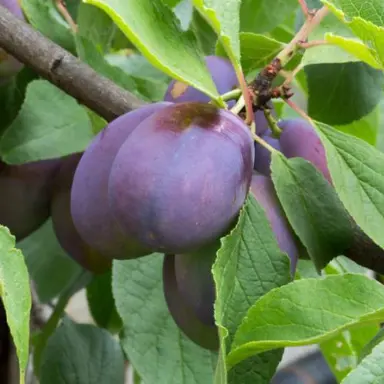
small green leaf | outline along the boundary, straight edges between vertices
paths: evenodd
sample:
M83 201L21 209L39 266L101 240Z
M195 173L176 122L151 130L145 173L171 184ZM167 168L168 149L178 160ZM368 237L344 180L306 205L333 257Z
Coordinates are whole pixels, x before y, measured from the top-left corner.
M351 244L352 236L352 228L350 219L333 188L318 170L309 162L300 158L287 159L275 151L272 156L272 177L278 196L290 223L298 236L307 249L312 260L319 271L323 268L335 257L341 254Z
M269 63L279 52L283 48L284 44L267 36L250 33L240 33L241 61L242 68L245 74L263 67ZM220 56L227 56L225 50L221 44L218 44L216 48L216 54Z
M371 353L373 348L379 344L384 341L384 328L381 328L373 338L363 347L359 356L359 362Z
M41 302L46 303L50 301L56 297L71 283L73 278L79 273L80 269L79 265L68 256L58 243L56 236L53 230L51 219L48 219L41 227L29 236L18 243L18 247L23 252L30 276L34 282L36 291Z
M243 318L254 301L261 297L273 288L286 284L290 281L289 259L279 248L264 211L250 193L247 201L241 212L239 220L235 228L229 235L222 239L222 245L219 251L213 269L217 298L215 304L215 318L220 330L221 343L230 344L237 329ZM229 382L244 382L244 375L251 375L254 379L261 380L257 383L269 383L281 358L282 351L275 351L269 354L255 357L251 362L245 362L229 375Z
M59 157L84 150L88 145L93 136L91 124L86 112L74 99L47 81L43 80L34 80L28 86L24 102L17 116L1 138L0 149L3 160L11 164L20 164L26 162Z
M327 124L336 125L341 125L348 124L359 119L373 111L380 101L382 93L383 81L384 78L382 72L373 68L362 62L349 62L347 63L309 65L305 67L305 72L307 77L308 91L308 112L311 117Z
M384 380L384 368L382 363L384 358L384 342L382 342L373 349L371 354L364 358L357 368L348 375L342 382L342 384L365 384L382 383Z
M15 248L15 239L6 227L0 225L0 292L4 307L6 311L7 322L16 348L19 364L20 380L20 384L24 384L25 380L25 371L27 366L29 354L29 349L31 298L28 272L21 251Z
M86 0L85 2L95 5L107 13L124 33L137 47L146 58L155 66L176 79L184 82L200 90L219 102L219 96L204 61L203 54L199 48L196 40L192 33L182 31L176 17L170 8L159 1L145 0L138 1L134 0Z
M251 307L236 333L232 349L227 359L227 363L230 367L248 357L261 352L285 346L294 346L307 345L325 341L345 329L371 322L378 322L384 319L384 287L378 282L360 274L329 275L323 278L297 280L291 283L273 290L262 297Z
M232 63L234 64L235 68L239 68L240 64L240 53L239 30L240 26L239 13L241 0L227 0L224 2L221 0L192 0L194 5L208 22L218 35L219 39Z
M179 330L168 311L163 292L162 272L163 254L153 254L143 258L125 261L113 261L113 278L112 287L117 309L124 325L121 335L121 343L131 362L145 383L170 384L196 384L212 382L217 358L217 354L201 348L190 340Z
M29 22L32 26L57 44L73 53L75 53L74 36L69 26L58 11L54 1L40 0L21 0L21 6Z
M107 331L88 324L76 324L66 318L50 338L45 349L43 354L40 378L41 384L124 384L124 377L125 373L123 353L118 343Z
M243 0L241 5L240 18L241 31L258 33L269 32L277 26L283 23L287 16L288 15L293 13L298 6L297 0Z
M384 248L384 239L382 235L384 224L384 154L365 142L352 136L342 133L327 125L317 122L316 124L326 152L327 162L335 189L344 205L359 227L380 246Z
M86 290L88 305L92 316L98 326L117 333L122 327L122 323L115 306L115 302L112 293L112 272L109 271L101 275L95 275L91 281L87 286Z

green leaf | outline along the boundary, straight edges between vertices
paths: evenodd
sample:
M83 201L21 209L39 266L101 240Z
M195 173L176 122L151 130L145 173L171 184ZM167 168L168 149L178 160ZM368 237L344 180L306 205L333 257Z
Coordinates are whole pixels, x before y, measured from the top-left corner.
M380 2L371 1L361 2L358 7L356 7L343 1L332 1L322 0L328 7L338 18L340 20L352 30L355 35L365 43L366 47L362 54L363 48L359 49L360 54L367 60L376 67L384 69L384 37L383 18L382 13L383 7ZM347 50L352 51L350 45L346 46L344 44L343 48Z
M205 20L199 12L195 9L193 13L192 19L190 27L191 31L193 32L197 39L198 43L205 55L211 55L215 54L216 43L218 39L216 34L209 23Z
M327 124L336 125L344 125L360 119L374 110L381 98L383 82L383 74L364 63L358 62L350 62L348 63L309 65L305 67L305 72L307 76L308 90L308 112L311 117Z
M31 298L28 273L21 251L15 248L15 239L6 227L0 225L0 293L6 313L7 321L16 348L19 364L20 380L20 384L24 384L25 380L25 371L27 366L29 354L29 349Z
M45 304L58 296L72 281L74 277L79 273L80 269L79 265L68 256L58 243L56 236L53 230L51 219L48 219L41 227L29 236L18 243L18 246L24 254L26 264L30 275L35 284L35 288L40 301Z
M382 233L384 222L384 154L362 140L338 131L327 125L317 122L316 124L322 141L325 148L328 165L334 186L342 202L357 224L370 238L380 246L384 248L384 240Z
M287 159L278 152L274 152L272 156L272 178L280 201L291 225L298 236L307 249L310 257L319 271L323 268L335 257L341 254L351 244L352 236L352 228L350 218L332 187L320 172L309 162L300 158Z
M222 239L222 246L218 252L216 261L213 267L213 272L216 289L215 315L216 323L219 327L222 344L230 345L234 335L243 318L254 301L261 297L272 289L290 282L289 259L279 248L264 211L251 193L247 201L241 212L237 225L229 235ZM275 351L269 354L255 357L251 363L246 362L229 375L229 382L245 382L244 375L259 379L258 383L269 383L281 357L283 351Z
M40 378L41 384L50 384L54 383L61 384L124 384L124 377L125 373L124 362L124 357L121 348L116 340L106 331L92 325L82 324L76 324L66 318L63 322L56 330L49 340L43 354Z
M360 274L346 274L342 275L333 275L317 279L308 279L298 280L269 292L257 301L248 312L243 322L236 333L232 349L227 359L227 364L231 366L254 354L284 346L296 346L312 344L324 341L332 337L344 329L362 325L371 322L377 322L384 319L384 287L378 282Z
M114 299L112 293L112 272L110 271L101 275L95 275L92 280L87 286L86 290L88 305L91 314L97 325L114 333L119 331L122 327L122 322L117 312Z
M188 30L190 26L193 16L194 9L191 0L182 0L174 7L173 11L175 15L178 19L183 30Z
M108 14L125 34L137 47L146 58L155 66L176 79L184 82L202 91L220 104L219 96L204 61L203 54L199 48L196 40L192 33L182 31L177 19L171 10L163 3L150 0L128 0L124 1L118 0L88 0L84 1L100 8Z
M357 368L348 375L342 382L342 384L367 384L380 383L384 381L384 368L382 363L384 358L384 342L382 342L373 349L371 354L364 358Z
M192 0L194 5L208 22L217 34L219 39L232 63L233 63L236 69L239 69L240 61L240 53L239 30L240 26L239 13L241 0L227 0L224 2L221 0Z
M268 64L280 51L283 48L284 44L267 36L250 33L240 33L241 55L241 62L242 68L245 74L257 69L261 68ZM227 56L225 50L221 44L218 44L216 48L216 54L220 56Z
M140 259L124 261L114 261L113 268L113 281L112 286L117 310L123 322L124 326L121 336L121 343L125 352L142 379L146 383L169 384L196 384L212 382L217 358L217 354L201 348L187 338L177 327L169 313L163 294L162 272L163 254L153 254Z
M240 21L241 31L260 33L271 31L273 29L277 26L283 23L287 16L288 15L293 13L298 6L297 0L243 0L241 5L240 16Z
M116 25L108 15L100 9L88 4L80 3L78 11L77 23L78 27L78 35L90 41L100 53L104 54L109 52L112 48L115 35L118 30Z
M69 26L58 11L54 1L40 0L21 0L21 6L30 24L44 35L62 47L68 50L72 53L75 53L74 36Z
M71 97L45 80L34 80L28 86L24 102L17 116L1 138L0 149L3 160L11 164L20 164L26 162L59 157L84 150L88 145L93 136L91 124L85 110Z
M379 344L384 341L384 328L381 328L373 338L363 347L359 356L359 362L371 353L373 348Z

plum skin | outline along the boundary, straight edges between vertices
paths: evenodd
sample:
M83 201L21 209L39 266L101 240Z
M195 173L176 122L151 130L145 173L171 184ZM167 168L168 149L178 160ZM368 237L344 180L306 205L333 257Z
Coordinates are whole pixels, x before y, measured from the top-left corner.
M292 276L294 276L299 255L299 253L295 239L295 236L292 230L276 195L272 181L270 178L263 175L254 174L252 178L251 187L250 191L265 211L268 221L269 221L276 238L279 248L289 256Z
M147 105L123 115L113 121L94 138L82 157L75 172L71 195L71 212L76 229L84 240L93 248L108 257L118 259L127 259L148 254L152 252L128 237L121 230L110 211L108 203L108 182L112 164L119 149L126 139L140 123L155 112L161 110L172 103L162 102Z
M175 273L175 255L165 255L163 263L163 288L165 300L171 315L176 324L185 335L195 343L203 348L211 350L218 350L219 346L218 330L216 326L204 324L196 315L195 311L184 298L180 293L177 283Z
M324 147L314 127L308 122L300 118L290 119L280 121L278 124L282 131L279 139L281 151L287 158L300 157L310 162L321 172L328 182L332 184L332 180L328 169L325 151Z
M238 80L234 69L230 61L225 58L211 55L206 57L205 61L214 83L219 93L222 94L226 93L238 87ZM202 92L180 81L173 80L168 87L163 100L175 103L188 102L196 101L197 102L208 103L211 99ZM228 105L232 106L234 103L233 101Z
M224 233L236 217L247 195L251 179L254 156L253 142L249 130L242 120L228 111L220 109L208 104L196 103L179 103L167 107L148 118L130 135L120 149L113 164L109 181L109 200L112 211L125 233L154 251L170 254L189 252L206 244Z
M11 55L10 55L4 50L0 48L0 85L7 83L10 78L14 75L18 73L24 66L24 64L20 62ZM24 16L22 11L18 0L0 0L0 5L8 9L12 14L20 19L24 20Z
M11 165L0 162L0 189L1 193L0 210L0 224L8 227L11 232L19 242L41 226L48 218L50 214L50 202L52 190L52 180L60 164L59 160L54 159L52 160L45 160L15 165Z
M111 267L111 260L105 257L92 248L81 238L74 225L70 209L70 202L71 188L75 171L79 161L83 153L76 153L63 158L59 169L54 181L54 185L51 203L51 212L53 227L59 243L69 256L84 268L96 274L103 273Z

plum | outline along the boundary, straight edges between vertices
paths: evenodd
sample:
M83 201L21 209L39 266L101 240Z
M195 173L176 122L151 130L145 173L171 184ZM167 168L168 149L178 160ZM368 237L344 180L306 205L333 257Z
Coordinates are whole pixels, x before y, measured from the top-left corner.
M24 65L12 56L7 53L7 52L0 48L0 85L5 84L11 77L19 72L24 66ZM18 0L0 0L0 5L8 9L15 16L23 20L24 20L24 16L22 11Z
M226 93L238 87L238 80L233 66L229 60L222 57L214 56L208 56L205 58L206 64L218 91L221 94ZM211 99L202 92L178 80L173 80L169 85L163 100L176 103L197 101L196 102L208 103ZM234 102L232 101L228 106L233 106Z
M295 236L291 228L279 202L271 179L268 177L262 175L254 174L252 178L251 187L251 192L259 203L263 208L269 221L276 238L279 248L289 256L291 265L291 274L294 275L299 254L298 248L296 242Z
M196 315L204 324L214 326L214 313L215 287L213 277L211 270L216 257L216 253L220 247L220 241L219 239L197 251L186 254L175 255L174 261L175 269L175 275L179 292L186 302L193 308Z
M170 313L176 324L186 336L198 345L206 349L213 350L218 350L219 346L218 330L216 326L204 324L197 316L194 310L180 293L175 276L175 256L171 255L165 255L163 265L163 287L165 299Z
M55 159L32 162L19 165L10 165L0 162L0 191L1 195L0 208L0 224L7 226L18 242L30 234L43 224L50 215L50 203L52 188L52 181L59 165L59 161Z
M70 202L71 188L75 171L82 154L83 153L76 153L62 159L62 162L55 178L54 183L51 205L51 212L53 227L59 243L63 249L67 252L69 256L84 268L95 273L103 273L111 267L111 259L107 258L96 251L83 241L76 229L73 222L70 209Z
M109 200L112 211L125 233L154 251L170 254L186 253L207 244L226 232L230 225L236 218L249 190L254 159L254 148L249 129L242 120L227 110L219 109L209 104L195 103L181 103L171 105L155 113L138 126L121 147L113 163L109 180Z
M108 181L113 161L120 147L137 126L154 112L162 109L172 103L162 102L144 106L121 116L112 122L94 138L82 157L75 173L71 194L71 212L75 226L81 237L92 247L110 258L125 259L148 254L152 252L128 237L121 231L110 211L108 203Z
M256 142L255 143L255 156L254 169L258 172L266 176L270 176L271 172L270 168L271 158L271 153L268 149ZM274 148L278 150L281 150L280 146L279 139L272 137L272 134L270 130L267 130L265 135L261 136L264 140Z
M295 119L289 119L280 121L279 126L282 130L280 137L280 147L283 154L289 158L300 157L312 163L332 185L331 177L328 168L324 147L315 129L310 123L305 120L300 118Z

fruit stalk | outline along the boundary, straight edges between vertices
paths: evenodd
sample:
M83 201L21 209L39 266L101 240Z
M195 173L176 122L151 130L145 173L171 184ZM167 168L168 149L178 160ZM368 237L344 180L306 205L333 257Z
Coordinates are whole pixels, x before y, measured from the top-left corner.
M100 75L87 65L68 52L45 37L26 23L16 17L4 7L0 5L0 47L31 68L44 78L52 83L107 120L110 121L127 112L145 104L144 102L129 92L124 90L108 79Z

